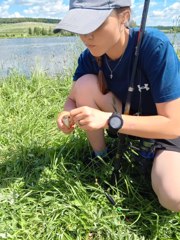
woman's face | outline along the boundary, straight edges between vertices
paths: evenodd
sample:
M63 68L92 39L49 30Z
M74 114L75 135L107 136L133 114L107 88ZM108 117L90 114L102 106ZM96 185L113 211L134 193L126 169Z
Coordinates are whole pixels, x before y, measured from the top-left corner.
M121 42L123 42L124 37L125 33L124 18L123 12L122 14L117 14L114 10L112 13L107 19L98 29L93 32L89 34L84 35L80 35L80 37L83 42L90 51L93 56L97 57L101 56L106 53L108 56L113 58L114 53L122 46Z

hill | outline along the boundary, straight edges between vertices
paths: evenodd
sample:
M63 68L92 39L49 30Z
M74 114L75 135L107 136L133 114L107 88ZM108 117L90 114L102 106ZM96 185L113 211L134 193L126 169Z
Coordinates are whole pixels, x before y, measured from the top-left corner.
M1 39L3 37L26 37L40 35L51 35L53 34L53 30L56 24L43 23L37 22L23 22L21 23L11 23L1 24L0 27L0 35Z
M34 18L0 18L0 38L5 38L24 37L44 36L49 36L54 35L53 30L59 21L58 19L54 19ZM63 31L58 35L71 35L71 34L64 31Z

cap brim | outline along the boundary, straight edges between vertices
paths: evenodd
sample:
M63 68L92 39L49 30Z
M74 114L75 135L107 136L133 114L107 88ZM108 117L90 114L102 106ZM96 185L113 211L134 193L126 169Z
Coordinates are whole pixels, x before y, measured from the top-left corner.
M87 34L94 31L104 23L104 22L111 13L113 9L103 10L82 9L76 9L78 8L74 9L71 9L63 19L59 23L56 27L55 26L54 33L60 32L58 31L63 30L79 34Z

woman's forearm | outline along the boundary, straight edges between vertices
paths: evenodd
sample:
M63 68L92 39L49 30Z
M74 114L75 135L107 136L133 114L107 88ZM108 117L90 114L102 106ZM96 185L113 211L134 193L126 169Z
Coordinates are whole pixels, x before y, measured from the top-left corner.
M122 115L124 122L122 129L120 129L120 133L131 135L139 137L149 138L160 139L172 139L176 138L180 136L180 124L174 122L170 119L166 117L158 115L156 116L138 116Z
M68 97L64 105L64 110L66 111L70 111L75 108L76 108L76 104L74 100Z

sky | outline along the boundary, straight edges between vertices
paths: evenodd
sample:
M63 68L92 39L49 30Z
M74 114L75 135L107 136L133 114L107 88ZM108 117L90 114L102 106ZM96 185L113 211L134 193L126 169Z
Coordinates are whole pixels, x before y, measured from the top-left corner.
M61 19L65 14L68 10L68 5L69 1L67 0L8 0L0 0L0 18L22 17L45 18L50 18ZM175 26L180 25L180 0L151 0L149 10L147 21L147 26L155 26L159 25L168 26ZM140 23L143 7L143 0L132 0L132 19L138 24Z

